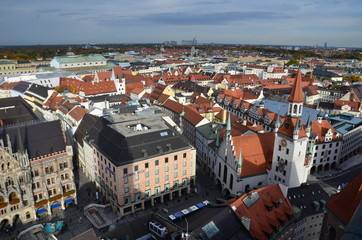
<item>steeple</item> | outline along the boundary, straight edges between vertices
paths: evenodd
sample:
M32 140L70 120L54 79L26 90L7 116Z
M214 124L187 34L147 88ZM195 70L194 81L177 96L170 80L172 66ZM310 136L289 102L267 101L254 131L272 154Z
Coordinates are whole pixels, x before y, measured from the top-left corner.
M219 132L220 131L217 131L216 136L216 147L219 147L220 145Z
M301 123L301 119L297 119L296 122L295 127L294 125L293 135L293 139L298 139L299 137L299 133L302 127Z
M288 116L291 117L296 118L300 118L302 115L302 111L304 100L302 89L302 77L301 72L302 71L298 70L296 79L291 92L290 96L288 100L289 101Z
M276 130L280 128L282 124L281 118L279 113L278 112L277 117L275 121L275 125L274 123L275 127Z
M242 164L242 153L241 149L240 149L238 161L237 166L237 171L240 175L241 174Z
M292 89L291 93L288 100L290 101L288 102L299 103L303 103L304 101L304 99L302 89L302 79L301 70L298 70L295 82Z
M309 138L310 137L311 129L311 121L310 116L309 114L306 127L305 131L306 129L306 134Z
M227 137L230 136L231 128L231 119L230 114L229 112L228 116L226 130L226 135Z

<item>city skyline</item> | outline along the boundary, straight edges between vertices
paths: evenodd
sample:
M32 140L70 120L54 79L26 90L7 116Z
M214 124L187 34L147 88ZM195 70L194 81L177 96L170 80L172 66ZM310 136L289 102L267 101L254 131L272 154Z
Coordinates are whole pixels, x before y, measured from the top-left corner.
M153 1L114 1L102 2L97 0L72 2L68 0L55 3L41 0L37 0L29 2L21 0L3 3L0 12L0 25L3 33L0 41L0 45L66 44L95 43L125 43L158 42L175 40L179 42L185 39L191 39L196 35L199 42L208 42L244 44L293 45L322 46L327 41L329 46L362 47L362 43L358 40L362 37L359 24L362 20L360 14L362 5L358 0L338 1L318 0L298 2L292 2L281 0L271 2L263 0L256 3L230 0L224 1L217 0L199 1L193 1L187 0L182 2L157 0Z

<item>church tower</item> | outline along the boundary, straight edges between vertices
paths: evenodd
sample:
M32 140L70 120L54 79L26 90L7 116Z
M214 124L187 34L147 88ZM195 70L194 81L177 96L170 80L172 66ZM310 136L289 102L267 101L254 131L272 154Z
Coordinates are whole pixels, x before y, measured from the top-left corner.
M270 184L281 183L289 188L298 186L307 181L308 172L310 167L306 158L306 153L308 141L308 130L302 123L302 115L304 99L302 89L302 78L301 71L298 70L296 79L290 95L287 115L284 122L275 134L275 139L273 155L271 166L268 172L268 183Z

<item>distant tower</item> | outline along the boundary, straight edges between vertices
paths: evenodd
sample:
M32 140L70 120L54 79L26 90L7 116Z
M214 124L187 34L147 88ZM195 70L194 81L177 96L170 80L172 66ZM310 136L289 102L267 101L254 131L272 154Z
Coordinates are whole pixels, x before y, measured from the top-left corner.
M324 43L324 48L327 48L327 42Z
M192 41L192 45L195 46L197 45L197 41L196 36L195 36Z
M75 55L74 52L73 52L71 47L69 47L67 52L66 55L67 56L74 56Z
M192 46L191 49L191 57L195 57L196 55L196 51L195 46Z

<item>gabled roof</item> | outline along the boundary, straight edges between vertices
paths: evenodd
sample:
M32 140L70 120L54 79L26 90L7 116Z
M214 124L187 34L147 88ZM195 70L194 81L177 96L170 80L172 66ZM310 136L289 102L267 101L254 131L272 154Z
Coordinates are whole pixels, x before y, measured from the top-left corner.
M259 240L268 240L270 236L274 235L277 232L273 229L279 229L283 227L282 222L288 222L294 214L289 203L283 194L278 184L277 184L254 190L244 195L229 204L241 221L243 217L250 219L250 234L255 238Z
M318 136L318 142L323 142L325 141L325 137L329 129L331 129L332 133L332 140L334 140L337 138L336 134L338 133L333 127L328 120L322 120L321 124L317 121L312 121L311 124L311 129L313 133L317 136Z
M340 220L346 224L348 224L357 208L362 201L362 173L361 173L353 180L339 193L333 195L330 200L327 204L327 208L337 216Z
M298 70L295 82L293 86L292 91L289 97L289 102L299 103L303 103L304 101L304 99L302 89L302 77L301 72L302 71Z
M79 121L81 120L88 111L85 109L79 106L75 106L69 113L69 114L74 120L78 122Z
M351 109L351 110L357 112L359 111L360 102L350 101L339 100L335 100L334 103L334 108L336 109L340 109L343 107L341 106L347 105L352 108Z
M240 136L236 136L232 137L232 142L235 156L235 160L238 161L241 150L242 156L242 160L241 177L251 176L266 173L266 169L270 167L270 163L272 160L274 144L275 137L275 133L270 132L268 133L263 133L247 135Z
M259 79L257 75L253 74L240 74L236 75L223 75L223 77L227 80L229 84L234 84L232 83L243 85L252 85L256 84L256 83Z
M104 72L96 72L95 74L95 78L96 78L100 81L106 81L110 80L111 76L112 71L111 73L111 71L108 71Z

